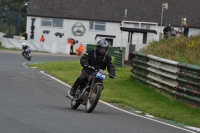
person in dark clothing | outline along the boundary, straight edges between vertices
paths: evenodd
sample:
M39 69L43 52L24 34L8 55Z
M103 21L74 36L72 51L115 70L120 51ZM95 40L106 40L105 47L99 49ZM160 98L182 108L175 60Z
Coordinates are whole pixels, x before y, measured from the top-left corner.
M189 31L188 24L185 24L184 27L184 31L183 32L185 37L189 37L188 36Z
M23 42L22 49L23 50L22 54L24 57L25 58L26 58L24 54L26 49L31 48L29 46L24 43ZM30 51L29 49L30 53L32 52Z
M168 23L163 30L164 34L164 38L166 38L166 39L171 37L171 33L172 29L171 30L171 25L172 24Z
M27 33L25 32L24 31L23 36L25 39L26 41L27 39Z
M81 74L77 79L73 85L70 91L70 95L73 96L74 96L76 91L79 86L86 82L88 78L87 78L92 72L90 68L92 67L98 70L99 69L105 70L107 67L108 73L112 75L115 77L110 76L110 78L114 78L116 77L115 72L115 68L112 62L111 56L106 53L108 49L109 46L107 41L103 39L97 42L97 47L96 49L88 50L80 59L80 63L83 67Z

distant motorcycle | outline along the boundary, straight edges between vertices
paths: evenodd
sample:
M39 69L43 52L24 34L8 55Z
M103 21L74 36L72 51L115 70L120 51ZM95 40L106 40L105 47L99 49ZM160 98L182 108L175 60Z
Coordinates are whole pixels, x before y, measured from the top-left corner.
M68 96L67 96L71 101L71 107L72 109L76 109L78 108L80 104L85 105L85 110L87 113L91 113L95 108L99 100L101 95L101 91L102 91L104 87L103 84L104 79L105 81L106 75L109 75L115 78L115 77L107 73L100 69L98 70L96 70L92 67L91 67L93 71L92 76L91 74L88 78L88 82L85 84L78 87L74 98L69 96L71 95L69 93L68 91Z
M26 59L28 59L30 61L32 56L30 52L30 48L26 48L28 49L25 49L24 55Z

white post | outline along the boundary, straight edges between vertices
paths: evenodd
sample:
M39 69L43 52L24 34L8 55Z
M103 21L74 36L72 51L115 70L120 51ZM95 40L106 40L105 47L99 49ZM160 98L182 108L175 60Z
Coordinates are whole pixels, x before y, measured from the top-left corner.
M123 34L122 36L123 32L122 30L121 33L121 51L122 49L122 43L123 41L122 42L123 38ZM121 27L123 27L123 20L121 23Z
M181 27L183 24L183 18L182 16L181 23Z
M122 46L123 40L122 42L123 38L123 31L121 31L121 49L122 51Z
M161 15L161 19L160 32L160 40L162 37L161 29L162 27L163 13L163 2L162 4L162 8Z

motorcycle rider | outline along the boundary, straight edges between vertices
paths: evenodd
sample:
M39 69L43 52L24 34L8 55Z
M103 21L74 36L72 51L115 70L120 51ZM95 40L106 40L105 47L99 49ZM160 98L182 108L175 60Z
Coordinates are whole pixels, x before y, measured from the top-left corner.
M23 42L22 49L23 50L22 54L24 57L25 58L26 58L24 54L26 49L31 47L29 47L29 46L24 43ZM30 49L29 52L31 53Z
M92 71L91 68L100 69L105 70L107 66L108 73L112 75L113 76L109 76L110 78L114 78L116 77L115 72L115 68L112 62L111 56L106 53L108 49L109 45L107 41L103 39L102 39L97 42L97 47L96 49L88 50L80 59L80 63L83 67L82 71L81 69L81 74L74 83L68 95L72 95L70 96L73 97L75 96L75 93L78 87L84 83L86 83L89 75L91 75Z

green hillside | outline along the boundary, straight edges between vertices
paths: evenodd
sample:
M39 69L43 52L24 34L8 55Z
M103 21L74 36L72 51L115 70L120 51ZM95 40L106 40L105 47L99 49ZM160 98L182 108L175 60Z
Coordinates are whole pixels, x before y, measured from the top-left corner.
M188 38L187 38L183 36L179 37L179 38L163 39L158 42L156 41L151 42L148 46L140 50L142 52L146 54L151 54L160 57L176 61L182 63L186 63L200 66L200 60L199 56L200 46L200 35L195 35L197 36L192 36Z

